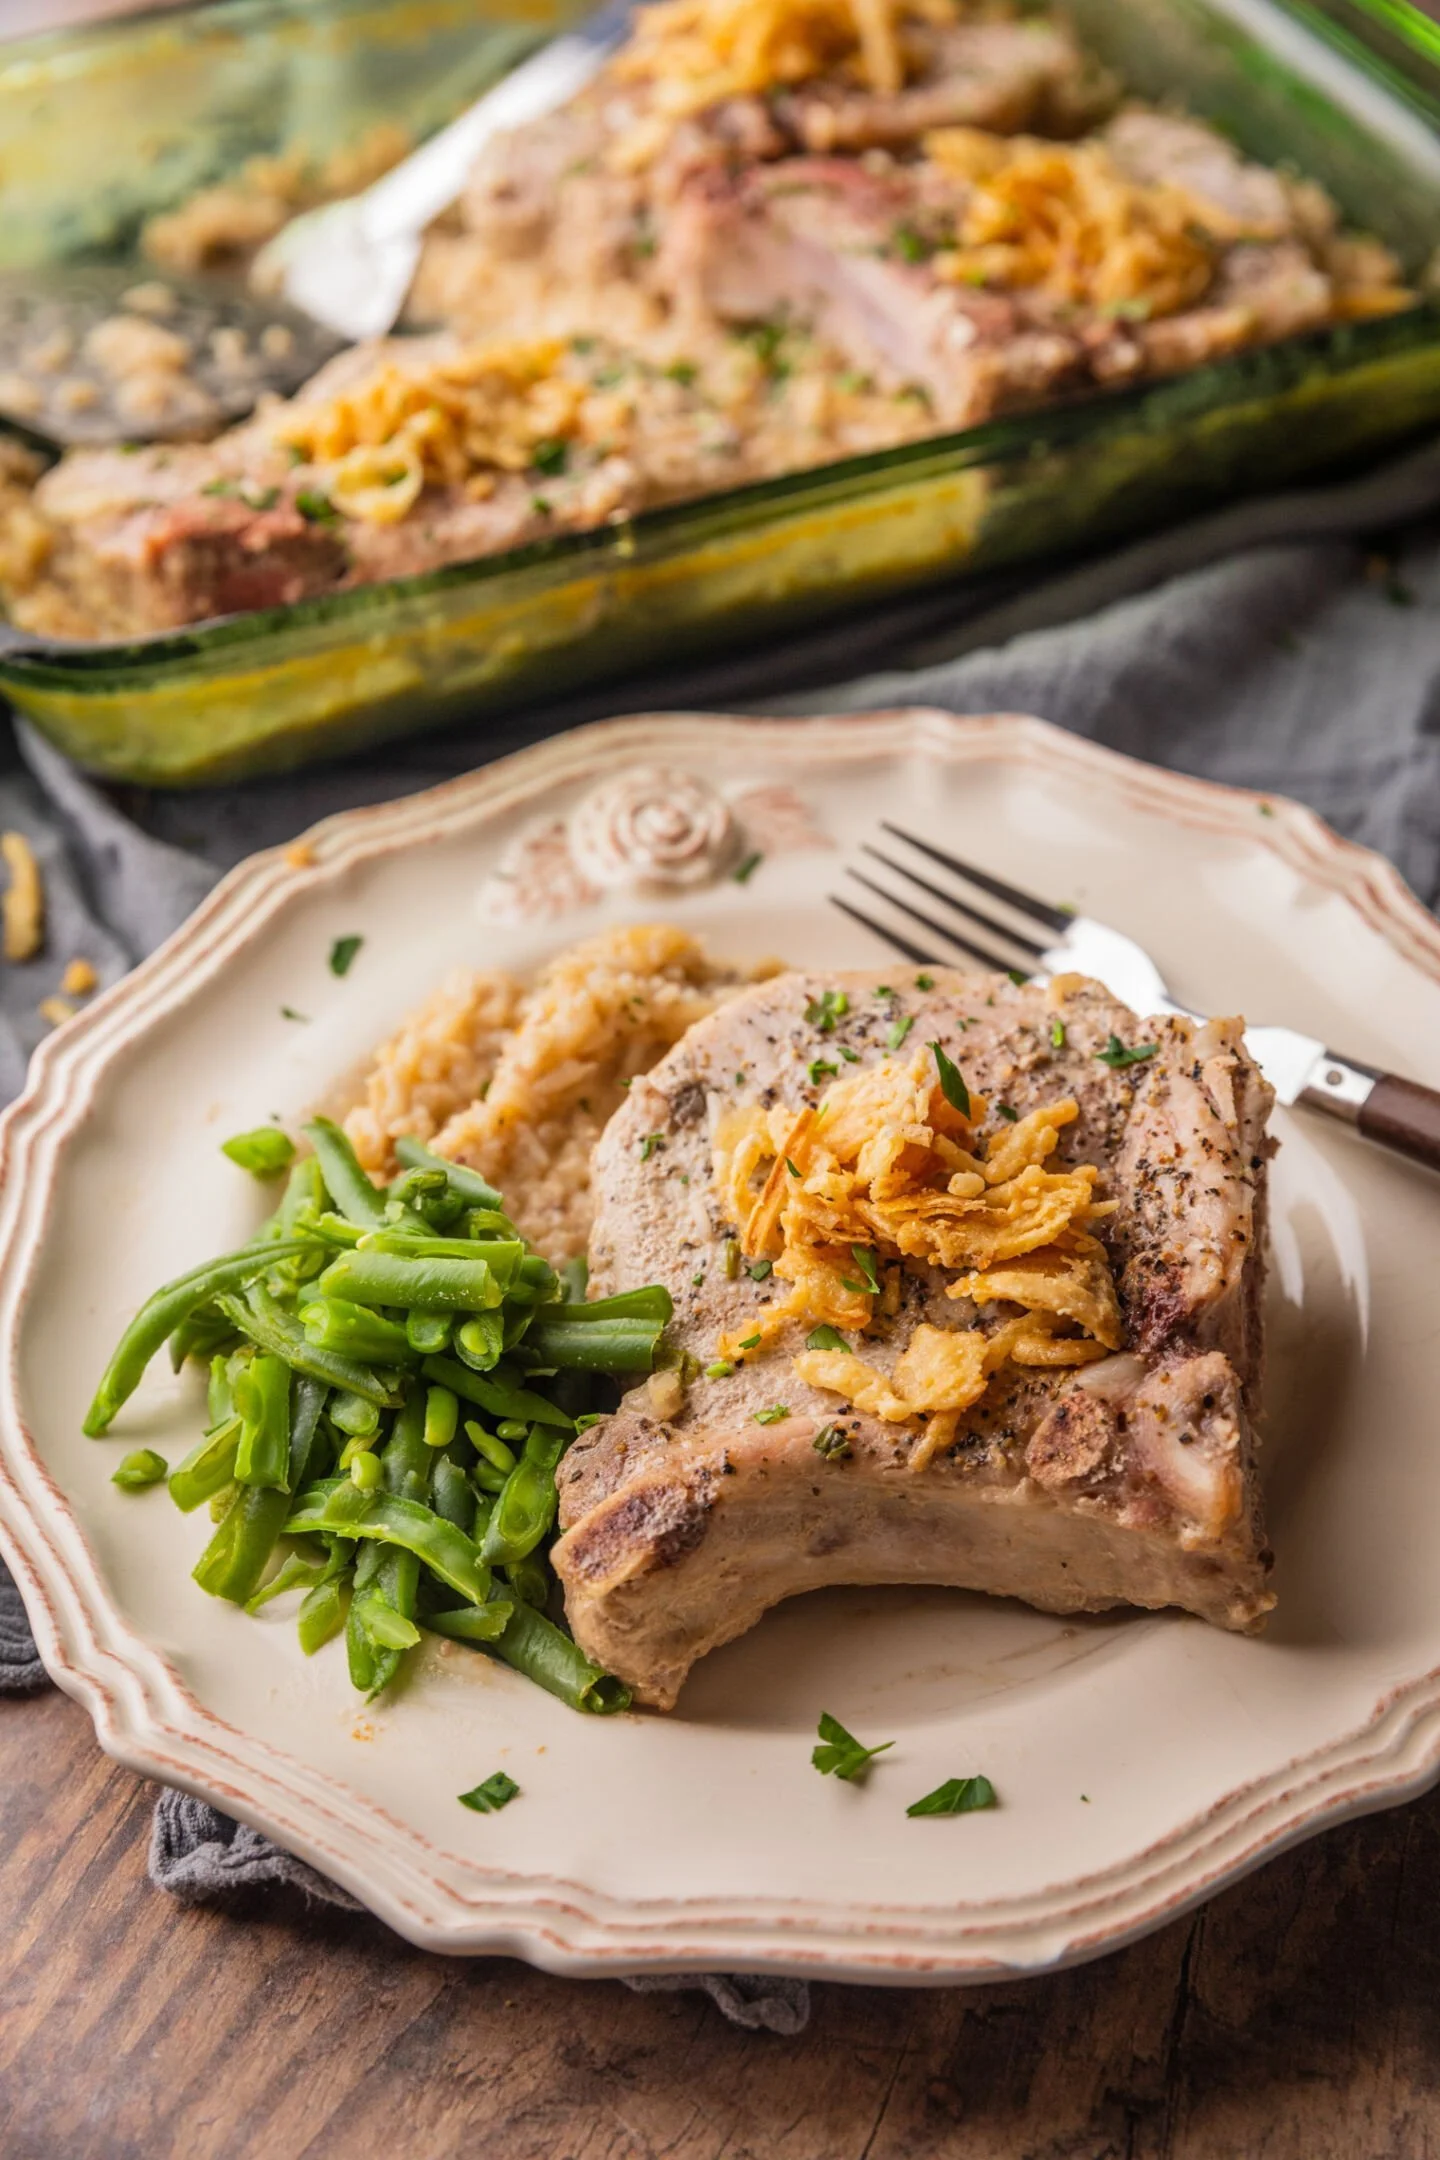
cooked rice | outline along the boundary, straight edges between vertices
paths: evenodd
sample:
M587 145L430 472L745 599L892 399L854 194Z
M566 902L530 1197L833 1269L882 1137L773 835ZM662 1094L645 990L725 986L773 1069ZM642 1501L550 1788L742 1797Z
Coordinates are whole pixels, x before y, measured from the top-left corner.
M556 1262L585 1252L591 1225L590 1153L631 1079L651 1068L690 1027L760 971L744 972L712 962L698 941L672 926L646 925L613 929L564 952L547 966L529 989L500 971L455 974L381 1047L346 1127L364 1166L378 1176L394 1174L393 1140L411 1133L448 1158L475 1168L503 1190L507 1209L529 1240Z

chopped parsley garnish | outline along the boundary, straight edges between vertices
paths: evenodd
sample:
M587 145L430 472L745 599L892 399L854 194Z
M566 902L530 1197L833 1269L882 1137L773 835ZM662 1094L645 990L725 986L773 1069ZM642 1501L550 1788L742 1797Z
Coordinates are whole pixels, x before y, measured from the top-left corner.
M283 447L292 468L303 465L308 462L307 453L298 445L294 443L285 443Z
M850 1347L842 1334L831 1325L820 1325L813 1329L806 1338L806 1349L814 1351L832 1351L849 1352Z
M273 1178L288 1167L295 1154L295 1145L287 1134L273 1127L263 1127L237 1135L222 1143L221 1152L240 1167L260 1179Z
M307 521L324 523L337 522L339 514L330 498L323 490L315 488L304 488L298 491L294 499L295 507Z
M476 1812L497 1812L508 1804L520 1791L518 1784L503 1771L498 1771L469 1792L457 1796L461 1804Z
M338 977L344 977L348 972L364 941L362 935L352 934L335 939L331 947L328 964L331 972Z
M1018 1121L1019 1112L1013 1107L1003 1103L997 1103L995 1107L998 1115L1009 1122L1014 1122Z
M892 237L892 251L903 261L910 264L918 264L926 261L935 252L933 244L921 233L908 224L897 227Z
M759 1346L762 1338L758 1332L741 1341L739 1347L743 1352Z
M1269 818L1273 818L1275 813L1272 805L1266 802L1262 802L1257 806L1259 815Z
M785 1159L785 1164L788 1174L794 1178L799 1179L801 1175L801 1171L795 1164L792 1159L787 1156Z
M1050 1041L1052 1046L1056 1048L1063 1048L1066 1044L1066 1030L1063 1021L1057 1019L1052 1024L1050 1032Z
M823 1775L834 1775L848 1782L863 1778L874 1758L894 1745L893 1741L866 1748L829 1713L821 1713L818 1724L819 1745L812 1751L812 1766Z
M1007 970L1010 981L1017 987L1024 987L1030 979L1027 973L1018 969Z
M584 1431L603 1421L606 1413L585 1413L575 1419L575 1428L577 1433Z
M530 461L531 468L548 477L560 476L566 471L569 459L569 446L564 440L557 438L547 438L536 443L532 449Z
M886 1048L890 1051L897 1051L903 1044L914 1024L914 1016L904 1015L895 1021L888 1032L886 1039Z
M877 1272L876 1255L872 1250L861 1245L851 1245L852 1256L865 1279L866 1286L871 1294L879 1295L881 1288Z
M653 231L641 231L635 235L632 241L632 250L635 255L643 259L651 257L655 254L658 244L657 237Z
M570 344L571 350L580 357L587 357L595 351L596 341L594 337L586 335L576 335L571 337Z
M838 1066L817 1057L808 1063L807 1075L812 1086L820 1086L826 1078L835 1076L838 1072Z
M1114 1070L1145 1062L1156 1054L1159 1046L1154 1041L1131 1047L1127 1046L1112 1032L1104 1049L1096 1053L1096 1059Z
M930 974L922 973L915 978L915 987L922 991L928 991L934 988L935 979Z
M717 1379L731 1376L734 1370L733 1364L729 1361L724 1359L717 1359L704 1369L704 1376L708 1379Z
M842 1429L833 1424L826 1424L816 1434L812 1443L813 1449L826 1461L837 1461L849 1458L852 1453L851 1442Z
M280 1008L281 1016L290 1021L308 1024L310 1017L286 1005Z
M732 873L733 882L744 885L765 859L759 851L747 855Z
M202 494L236 499L252 510L260 512L273 508L280 499L280 488L274 485L261 489L251 489L233 479L219 478L206 484L199 490Z
M969 1118L971 1111L971 1101L966 1084L958 1068L936 1041L928 1043L935 1060L940 1086L947 1102L964 1117Z
M658 1148L663 1146L663 1137L657 1133L650 1133L643 1138L640 1144L640 1159L642 1163L649 1161Z
M763 366L773 369L785 334L784 322L773 320L763 320L740 329L736 334L744 342L749 344Z
M697 368L693 362L683 359L678 359L667 366L664 372L667 377L682 387L692 387L697 378Z
M893 998L894 993L890 986L883 985L877 987L873 994L876 1000Z
M773 1268L773 1262L765 1257L747 1264L746 1271L753 1281L760 1282L768 1278Z
M908 1817L935 1816L950 1816L994 1807L998 1804L995 1790L989 1779L981 1774L969 1777L950 1779L905 1809Z
M839 1020L849 1012L849 999L845 992L826 989L819 1000L812 1001L806 1008L804 1016L807 1024L815 1027L823 1034L832 1033Z
M842 1043L836 1045L838 1055L847 1062L855 1063L860 1061L859 1052Z
M531 499L531 506L534 513L538 516L549 518L552 514L552 506L549 500L538 494L534 494Z
M734 1076L734 1081L736 1086L743 1087L746 1081L746 1076L743 1070L737 1070Z
M755 1421L763 1426L774 1425L788 1418L790 1414L788 1405L776 1404L765 1410L754 1414Z

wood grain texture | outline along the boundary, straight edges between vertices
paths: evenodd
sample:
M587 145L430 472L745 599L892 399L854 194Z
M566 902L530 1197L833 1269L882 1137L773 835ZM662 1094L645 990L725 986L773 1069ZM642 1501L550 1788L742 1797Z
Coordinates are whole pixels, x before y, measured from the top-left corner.
M967 1991L817 1988L813 2024L795 2040L737 2032L700 1996L634 1996L617 1984L558 1981L508 1961L447 1960L411 1948L370 1919L310 1909L292 1892L253 1893L226 1910L182 1908L147 1886L144 1867L153 1789L98 1754L85 1716L63 1696L0 1702L0 2145L7 2160L325 2160L383 2150L417 2160L480 2152L499 2160L1192 2160L1427 2160L1440 2137L1440 1795L1326 1835L1131 1950L1061 1976Z

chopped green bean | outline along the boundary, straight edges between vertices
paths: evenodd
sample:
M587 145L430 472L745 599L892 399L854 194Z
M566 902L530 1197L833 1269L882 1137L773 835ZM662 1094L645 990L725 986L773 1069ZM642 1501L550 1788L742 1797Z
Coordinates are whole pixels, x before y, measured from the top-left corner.
M445 1448L454 1440L458 1422L458 1399L450 1389L439 1386L431 1386L426 1390L423 1435L426 1446L433 1449Z
M298 1635L302 1651L308 1656L333 1639L345 1625L347 1612L347 1587L343 1579L317 1584L303 1599L297 1621Z
M242 1420L235 1414L212 1428L171 1472L168 1483L172 1499L183 1512L191 1512L234 1479Z
M453 1318L450 1314L431 1313L412 1310L406 1314L405 1329L406 1339L412 1351L421 1356L440 1354L449 1348L453 1330Z
M435 1154L412 1136L402 1136L394 1142L394 1152L398 1161L407 1167L443 1171L451 1188L471 1205L485 1209L499 1210L502 1198L478 1173Z
M459 1529L426 1506L381 1492L347 1501L342 1490L328 1481L303 1492L284 1526L287 1535L333 1532L344 1537L387 1542L414 1552L444 1582L475 1604L482 1603L489 1587L489 1568L483 1565L472 1541Z
M386 1491L402 1499L425 1502L428 1498L433 1457L426 1439L427 1399L425 1392L416 1386L411 1392L395 1419L381 1458L383 1481Z
M341 1391L335 1394L329 1406L329 1414L332 1424L352 1438L369 1439L379 1431L380 1412L372 1400L352 1392Z
M266 1241L205 1264L163 1286L144 1305L124 1333L97 1390L82 1427L87 1436L100 1437L137 1386L147 1366L172 1333L198 1307L218 1300L218 1294L253 1281L283 1255L303 1253L307 1248L305 1240Z
M421 1368L426 1378L448 1387L465 1401L474 1403L497 1418L509 1418L564 1426L568 1431L573 1422L565 1413L539 1395L519 1386L499 1368L484 1376L474 1373L458 1361L444 1357L428 1357Z
M235 1475L242 1484L289 1491L290 1427L290 1370L282 1360L266 1353L250 1360L235 1382L235 1399L243 1421L235 1462Z
M517 1457L501 1437L489 1434L476 1420L465 1420L464 1430L480 1458L505 1477L516 1467Z
M558 1504L555 1470L564 1447L561 1437L536 1426L531 1432L520 1460L511 1472L493 1510L481 1549L483 1558L490 1563L513 1564L529 1555L553 1526Z
M393 1253L363 1246L335 1257L319 1280L324 1296L347 1300L362 1306L397 1307L437 1312L478 1312L498 1307L503 1297L502 1285L485 1259Z
M145 1448L126 1455L112 1475L111 1482L125 1490L141 1490L159 1483L166 1477L168 1466L166 1460L153 1449Z
M393 1407L398 1397L383 1378L369 1366L310 1344L300 1321L257 1283L243 1300L224 1295L218 1302L260 1349L281 1357L292 1369L339 1390L358 1395L379 1407Z
M629 1708L630 1690L588 1660L570 1637L533 1608L517 1602L506 1626L494 1644L495 1655L575 1709L597 1714L610 1714ZM439 1616L429 1624L438 1627L445 1616Z
M538 1555L533 1554L505 1565L504 1574L519 1601L543 1612L548 1605L551 1585L549 1573Z
M505 1631L516 1609L514 1601L501 1598L493 1598L481 1607L469 1606L430 1615L423 1624L428 1628L451 1639L472 1642L494 1643Z
M347 1136L331 1119L317 1116L303 1128L313 1145L327 1191L337 1210L349 1221L367 1227L379 1227L385 1220L385 1196L375 1187L362 1168Z
M468 1535L472 1532L476 1515L475 1501L464 1468L442 1453L435 1461L432 1471L430 1500L435 1512Z
M291 1163L295 1154L294 1142L282 1131L274 1127L261 1127L235 1136L221 1144L221 1152L237 1165L259 1179L266 1180L279 1176Z
M350 1357L367 1364L407 1364L415 1357L404 1328L365 1307L329 1296L323 1290L306 1300L302 1309L302 1322L307 1340L314 1346Z
M505 1327L499 1311L476 1315L462 1325L455 1334L454 1347L459 1357L474 1370L483 1372L492 1370L499 1361L505 1346Z

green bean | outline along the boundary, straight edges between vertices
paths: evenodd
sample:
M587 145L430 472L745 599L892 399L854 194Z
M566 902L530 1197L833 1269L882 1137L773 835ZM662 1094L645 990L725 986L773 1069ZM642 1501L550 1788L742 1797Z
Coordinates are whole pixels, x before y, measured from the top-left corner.
M351 1222L367 1227L377 1227L384 1222L385 1197L368 1177L359 1163L351 1143L340 1127L327 1117L316 1117L304 1129L314 1148L326 1189L338 1212Z
M191 1512L233 1479L242 1424L239 1415L232 1415L210 1430L170 1474L168 1485L172 1499L182 1511Z
M468 1535L472 1533L476 1515L476 1506L465 1471L447 1455L440 1454L432 1467L430 1500L436 1513Z
M565 1316L565 1308L546 1308L525 1335L523 1362L534 1368L613 1374L653 1371L662 1331L661 1323L621 1319L585 1323Z
M329 1210L325 1210L315 1215L312 1226L315 1236L326 1245L352 1250L366 1233L360 1226Z
M381 1456L382 1473L385 1490L396 1497L424 1503L428 1497L433 1457L427 1438L428 1403L426 1393L417 1387L413 1389L394 1421L390 1437Z
M453 1316L446 1314L411 1311L406 1314L405 1333L411 1350L423 1357L444 1352L449 1347L453 1331Z
M345 1624L347 1613L347 1588L344 1578L320 1583L308 1593L302 1602L297 1621L298 1636L302 1650L308 1657L333 1638Z
M246 1611L252 1615L275 1598L297 1588L311 1589L333 1580L347 1563L333 1552L323 1561L310 1561L297 1554L288 1556L276 1574L246 1601Z
M552 1527L559 1504L554 1472L564 1448L561 1437L535 1426L527 1440L523 1456L508 1477L497 1500L482 1544L482 1558L491 1563L513 1564L530 1554Z
M424 1626L450 1639L472 1642L494 1643L504 1632L516 1608L513 1601L502 1598L493 1598L484 1605L434 1613L426 1618Z
M189 1357L210 1358L223 1346L234 1341L235 1330L225 1316L200 1307L182 1322L168 1339L172 1370L179 1372Z
M168 1467L166 1460L153 1449L145 1448L127 1454L112 1475L111 1482L125 1490L141 1490L157 1484L166 1478Z
M324 1182L317 1157L309 1155L296 1162L291 1169L285 1190L273 1220L274 1233L281 1237L297 1234L303 1217L314 1217L324 1208L326 1201Z
M253 1359L237 1380L234 1394L243 1421L235 1463L235 1475L245 1485L289 1491L290 1427L290 1369L281 1359L267 1353Z
M370 1366L310 1344L299 1321L258 1285L253 1285L245 1300L224 1297L221 1304L259 1349L281 1357L293 1369L336 1389L358 1395L380 1407L393 1407L399 1397Z
M195 1581L209 1593L243 1606L255 1591L285 1521L286 1510L292 1505L289 1495L279 1489L242 1486L192 1573Z
M401 1255L362 1247L351 1253L342 1253L332 1261L319 1280L324 1296L348 1300L363 1306L398 1307L438 1312L483 1311L500 1305L504 1288L484 1259Z
M476 1464L471 1473L472 1482L478 1489L492 1503L504 1489L507 1479L507 1473L501 1471L482 1460Z
M231 1366L238 1362L234 1357L217 1354L212 1356L207 1386L207 1407L209 1426L213 1428L229 1419L234 1413Z
M373 1587L379 1571L383 1548L375 1544L364 1546L357 1554L353 1574L351 1597L345 1624L348 1668L351 1685L368 1696L376 1684L377 1654L373 1641L363 1623L363 1599Z
M458 1399L450 1389L433 1385L426 1390L423 1438L427 1448L441 1449L450 1445L454 1438L458 1422Z
M474 1403L494 1416L562 1426L569 1431L574 1421L542 1397L517 1385L510 1375L498 1368L482 1377L458 1361L447 1357L427 1357L421 1368L426 1378L448 1387L465 1401Z
M288 1482L289 1491L294 1494L320 1474L321 1457L327 1448L320 1421L329 1391L323 1383L304 1375L298 1375L293 1384L290 1415L290 1452Z
M481 1239L433 1236L422 1238L401 1227L362 1233L357 1248L362 1253L382 1253L398 1259L414 1259L429 1262L448 1260L484 1263L504 1291L514 1295L527 1257L523 1243L518 1237Z
M509 1446L500 1437L489 1434L477 1421L466 1419L464 1429L480 1459L507 1478L516 1466L517 1458Z
M498 1363L505 1345L505 1323L500 1311L475 1315L456 1331L454 1347L461 1360L475 1370L483 1372L491 1370Z
M388 1686L398 1673L406 1650L419 1642L419 1631L415 1624L420 1564L413 1552L384 1546L373 1583L352 1601L351 1615L372 1646L371 1680L367 1693L372 1697Z
M463 1166L455 1164L434 1153L413 1136L402 1136L394 1142L394 1152L398 1161L409 1169L442 1170L451 1189L473 1206L498 1211L502 1198L479 1174Z
M87 1436L98 1437L106 1431L116 1414L138 1385L147 1366L171 1334L199 1307L219 1299L219 1294L245 1284L269 1268L278 1255L304 1252L305 1242L265 1242L209 1262L168 1283L149 1298L124 1333L110 1361L82 1426Z
M301 1316L306 1338L313 1345L366 1363L405 1364L416 1357L404 1328L368 1308L330 1297L322 1290L304 1303Z
M329 1408L331 1423L351 1440L370 1441L379 1431L380 1411L372 1401L351 1392L338 1392L333 1396Z
M365 1497L344 1481L313 1486L300 1498L284 1528L290 1536L330 1531L348 1538L382 1541L411 1551L445 1582L473 1603L482 1603L488 1590L490 1570L481 1563L476 1546L459 1528L425 1505L380 1492Z
M378 1591L372 1589L353 1602L352 1612L378 1652L399 1652L418 1643L421 1634L415 1623L396 1611ZM391 1674L385 1670L386 1660L377 1654L375 1679L369 1692L374 1693L387 1684Z
M524 1558L507 1564L503 1571L518 1601L543 1612L548 1605L550 1593L550 1576L544 1564L537 1555L532 1554Z
M495 1655L575 1709L597 1714L609 1714L629 1708L630 1692L622 1683L591 1663L568 1636L532 1607L517 1602L501 1634L492 1641ZM480 1632L470 1614L437 1613L426 1624L437 1632L463 1640L475 1640Z
M582 1254L566 1261L558 1273L567 1301L578 1303L584 1301L588 1282L588 1259Z

